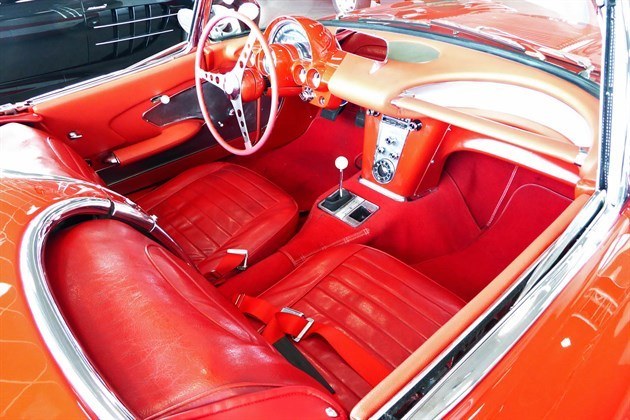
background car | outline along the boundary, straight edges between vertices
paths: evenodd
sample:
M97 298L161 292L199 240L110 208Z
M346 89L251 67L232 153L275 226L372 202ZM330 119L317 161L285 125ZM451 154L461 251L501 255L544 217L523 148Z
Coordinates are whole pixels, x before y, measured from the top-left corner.
M177 22L176 16L179 9L194 7L194 0L124 0L120 1L80 0L47 0L27 1L11 0L0 2L0 103L21 101L59 87L124 68L184 40L186 35Z

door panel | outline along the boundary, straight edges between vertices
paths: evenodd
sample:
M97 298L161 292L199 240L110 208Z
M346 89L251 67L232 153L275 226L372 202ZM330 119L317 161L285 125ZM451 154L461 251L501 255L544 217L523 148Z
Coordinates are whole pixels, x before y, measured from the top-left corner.
M43 117L43 126L56 137L67 141L82 157L91 159L97 167L104 156L115 149L160 135L162 129L142 119L142 115L154 105L150 99L165 94L174 94L184 86L189 87L194 84L194 55L189 54L152 68L142 70L97 86L52 99L38 104L34 107L34 111ZM69 140L70 133L75 133L82 137L73 141Z

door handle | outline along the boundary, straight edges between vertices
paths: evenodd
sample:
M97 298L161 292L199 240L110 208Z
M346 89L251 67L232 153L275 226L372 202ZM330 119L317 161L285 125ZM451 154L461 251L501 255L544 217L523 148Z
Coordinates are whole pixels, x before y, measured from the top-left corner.
M103 10L104 9L107 7L107 3L104 3L104 4L97 6L92 6L87 9L87 11Z

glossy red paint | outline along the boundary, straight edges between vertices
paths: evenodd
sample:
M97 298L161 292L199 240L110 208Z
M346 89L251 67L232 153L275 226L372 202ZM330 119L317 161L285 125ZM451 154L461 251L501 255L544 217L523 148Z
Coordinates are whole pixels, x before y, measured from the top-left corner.
M517 344L474 389L469 395L450 412L447 418L517 418L526 413L528 418L561 417L577 419L608 418L627 418L630 376L630 365L628 361L628 347L630 331L630 208L626 206L604 243L542 316Z
M32 318L30 309L23 292L20 266L26 256L20 254L20 245L27 226L42 210L60 200L77 197L106 197L102 191L82 185L66 182L3 178L0 182L1 209L0 214L0 224L3 228L0 240L0 270L2 274L0 300L0 321L2 336L0 340L1 375L0 386L0 415L10 418L22 417L26 414L33 417L66 419L71 418L85 418L90 410L75 394L61 370L48 350Z
M445 124L429 120L436 131L425 130L422 147L416 148L392 190L407 197L424 196L412 202L396 203L359 183L357 175L345 182L349 189L379 204L381 211L355 230L313 207L300 233L278 252L216 291L201 276L144 235L121 223L108 220L87 221L55 236L46 256L57 298L100 372L135 413L142 416L179 414L183 417L283 416L285 412L320 415L330 407L342 419L363 395L385 401L462 330L555 239L587 198L583 195L561 215L565 203L552 202L532 228L531 246L503 262L514 261L480 293L477 283L472 289L445 288L438 279L449 274L449 260L429 276L424 257L464 247L473 228L488 227L503 204L502 198L492 212L484 205L490 195L516 196L514 189L498 187L503 169L487 175L498 182L481 191L466 182L467 170L455 170L448 165L463 151L492 152L468 147L478 134L456 130L445 137ZM449 418L568 415L578 418L627 416L630 378L626 339L630 334L630 209L626 207L600 248L536 324L460 404L450 412ZM10 174L0 179L2 206L0 309L2 360L0 415L16 416L79 417L93 414L74 394L39 335L25 300L18 267L25 257L18 252L27 225L45 208L66 198L93 196L120 202L123 198L84 181L41 179L40 175L76 178L99 184L84 162L73 157L68 145L29 132L24 138L22 126L11 126L7 132L25 140L9 148L8 160L28 157L39 176ZM223 297L244 290L264 297L279 306L293 306L339 327L372 348L374 354L398 369L373 391L333 352L318 340L302 343L305 354L338 390L336 397L326 394L314 381L293 368L265 343ZM63 98L39 108L47 112L42 125L62 136L74 121L62 112L90 104L94 109L82 126L91 137L102 128L107 134L103 143L77 144L84 156L99 156L106 150L157 137L164 133L133 122L147 105L123 98L121 109L103 109L98 100L137 84L147 99L152 85L138 76L93 89L66 102ZM571 201L573 191L587 194L594 188L591 179L581 179L578 171L550 158L523 179L523 186L553 167L569 173L540 183ZM186 213L179 186L190 186L189 178L216 172L202 166L137 199L150 209L172 197L160 219L169 219L168 212ZM313 104L325 107L337 103L325 86L342 55L317 25L311 25L313 36L322 38L316 49L323 59L308 68L325 75ZM173 90L187 84L184 59L166 66L173 74L151 71L144 75L161 87ZM460 17L465 10L446 7L448 17L469 23L480 17L506 16L507 11L488 2L469 3L473 18ZM285 221L271 249L286 241L295 222L295 205L286 205L277 218ZM401 234L401 224L412 225L433 239L415 249L416 242ZM463 202L461 224L450 226L439 212L456 211L454 203ZM388 255L360 245L366 243L402 256L425 275ZM374 121L368 121L367 154L373 153ZM380 10L410 16L412 4ZM254 182L271 199L285 196L262 183ZM280 143L292 141L304 127L288 129ZM359 405L358 418L369 417L376 408ZM152 354L159 347L162 358L135 359L136 354ZM93 297L105 290L111 293L105 306ZM175 326L171 321L184 313L191 324ZM128 299L126 288L139 290L137 301ZM477 258L456 260L464 266L479 263ZM235 349L245 360L229 364ZM196 365L212 365L211 378ZM505 20L522 29L520 17ZM524 163L509 156L499 156L509 163ZM529 215L524 211L511 216L518 221ZM304 122L314 115L306 111L299 114ZM229 183L241 183L241 174L229 179ZM120 351L120 337L125 347L138 353ZM134 187L147 187L148 182L135 181ZM413 351L423 343L424 356ZM160 386L146 387L148 377ZM419 310L429 321L417 321ZM554 39L553 45L563 46L564 39ZM145 181L167 178L165 173ZM535 236L555 218L550 228ZM379 13L377 8L359 15ZM195 241L188 254L197 252ZM220 353L216 359L207 349ZM224 48L218 53L233 56ZM534 195L543 204L551 202Z

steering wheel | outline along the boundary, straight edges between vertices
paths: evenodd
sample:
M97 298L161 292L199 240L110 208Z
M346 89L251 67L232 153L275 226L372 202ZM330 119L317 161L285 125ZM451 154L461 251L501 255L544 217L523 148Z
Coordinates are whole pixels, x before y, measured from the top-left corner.
M199 105L205 121L210 131L218 143L228 151L237 155L244 156L252 154L259 150L269 138L274 126L278 108L278 84L276 70L271 59L272 55L268 44L260 30L254 22L243 14L229 9L225 14L215 17L206 24L199 40L197 47L195 63L195 75L196 89ZM252 143L245 116L243 111L242 90L244 75L252 56L253 48L256 42L260 44L266 60L268 60L267 71L269 75L271 95L271 106L268 119L264 133L255 145ZM209 71L204 70L205 57L204 52L204 47L212 30L224 21L235 19L249 27L250 32L233 68L226 73L221 73L217 70ZM237 148L231 145L220 135L211 119L206 106L202 86L204 81L216 86L226 94L232 105L244 143L244 149ZM261 114L260 101L258 101L257 122L256 126L261 127L259 119Z

